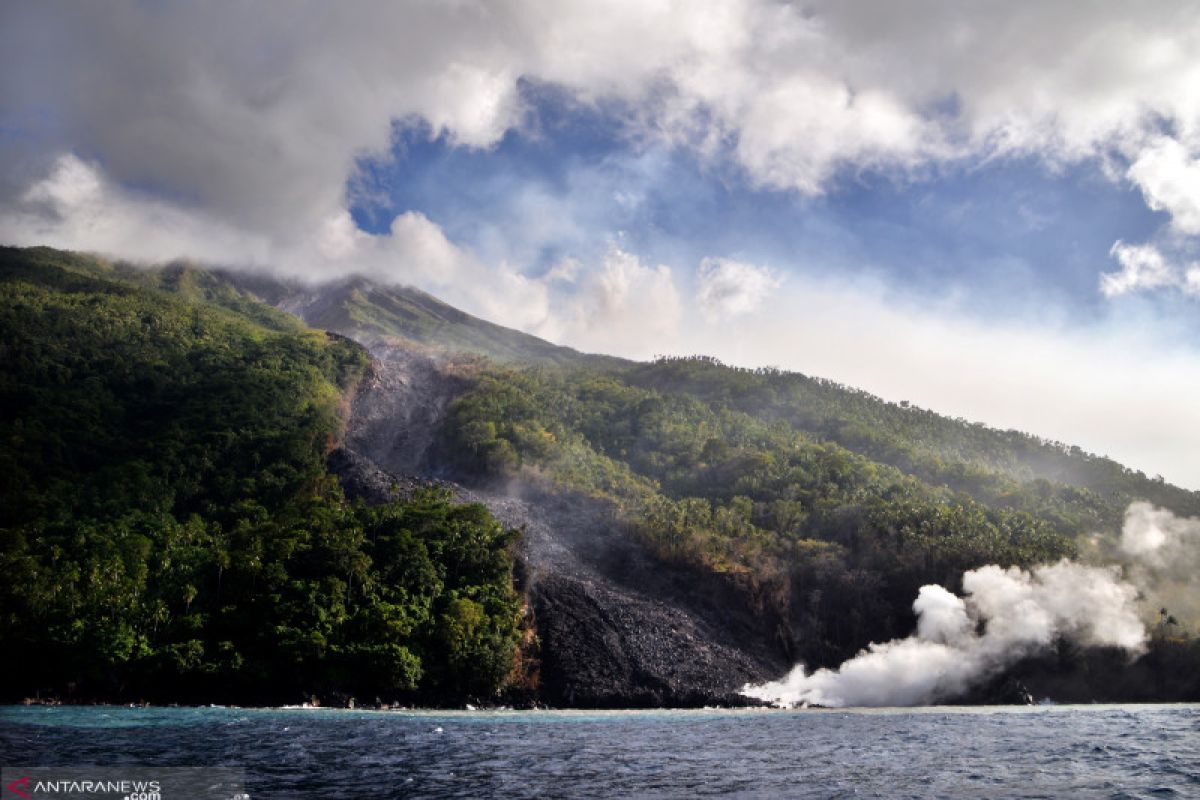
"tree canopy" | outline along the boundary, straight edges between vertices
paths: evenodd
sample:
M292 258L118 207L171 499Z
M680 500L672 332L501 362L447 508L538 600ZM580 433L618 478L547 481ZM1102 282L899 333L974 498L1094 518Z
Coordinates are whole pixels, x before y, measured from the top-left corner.
M405 501L369 508L345 500L323 457L344 424L338 409L369 363L364 349L342 337L315 331L188 268L143 274L68 253L0 250L0 573L0 646L19 657L5 659L2 686L9 697L43 691L68 696L212 700L297 701L303 691L387 698L489 696L503 686L513 663L521 607L511 585L513 537L481 505L455 506L445 492L425 491Z

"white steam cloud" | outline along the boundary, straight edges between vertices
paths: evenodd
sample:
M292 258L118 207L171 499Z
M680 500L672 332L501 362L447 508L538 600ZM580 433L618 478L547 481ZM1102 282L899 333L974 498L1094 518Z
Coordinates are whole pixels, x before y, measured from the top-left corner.
M1121 565L1089 566L1065 560L1027 570L989 565L964 573L962 598L935 584L922 587L912 608L918 617L917 632L908 638L873 644L836 669L820 669L810 674L801 664L779 681L743 687L743 694L779 705L870 706L906 706L927 704L958 696L1025 657L1046 649L1061 637L1084 646L1116 646L1136 655L1144 650L1148 635L1142 613L1167 608L1175 619L1200 620L1200 518L1182 518L1142 501L1128 507L1119 546Z
M935 584L922 587L913 607L919 618L915 636L871 646L835 670L821 669L809 674L801 664L780 681L743 688L746 695L781 705L817 704L827 706L906 706L926 704L957 695L1024 657L1052 644L1058 637L1067 637L1082 644L1116 646L1136 653L1143 648L1147 634L1136 607L1137 589L1121 580L1118 568L1089 567L1065 561L1028 571L991 565L967 572L963 577L964 599Z
M1141 589L1145 604L1154 612L1163 609L1182 624L1195 625L1200 622L1200 519L1178 517L1168 511L1144 502L1135 502L1127 510L1120 545L1132 581Z

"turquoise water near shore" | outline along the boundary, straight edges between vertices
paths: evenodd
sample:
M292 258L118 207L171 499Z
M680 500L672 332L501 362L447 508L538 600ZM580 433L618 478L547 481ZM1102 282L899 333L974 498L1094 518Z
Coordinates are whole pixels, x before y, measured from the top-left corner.
M1146 705L769 711L753 710L592 712L584 711L351 711L323 709L163 708L0 706L0 763L34 765L236 766L243 769L251 798L496 797L1065 797L1200 797L1200 705Z

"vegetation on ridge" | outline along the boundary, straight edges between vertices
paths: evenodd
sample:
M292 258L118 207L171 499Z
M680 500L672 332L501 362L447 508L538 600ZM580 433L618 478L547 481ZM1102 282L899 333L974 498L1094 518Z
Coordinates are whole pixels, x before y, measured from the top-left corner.
M492 694L503 684L512 665L519 620L509 549L515 533L503 529L482 506L456 506L437 491L373 509L346 502L323 457L340 430L339 405L368 365L365 350L343 337L317 332L193 269L140 272L57 251L0 249L0 575L0 645L7 654L0 680L7 697L42 692L79 697L295 702L303 692L355 694L391 699Z
M818 378L772 369L748 369L726 366L706 357L668 357L630 369L629 382L667 394L681 394L740 410L766 420L781 421L812 436L837 443L872 460L891 465L934 485L946 485L990 503L1004 504L1011 497L1030 492L1058 496L1056 503L1071 507L1082 516L1068 523L1068 527L1110 528L1119 523L1120 514L1131 500L1144 499L1184 515L1200 515L1200 492L1185 490L1062 442L1051 441L1013 430L999 430L961 419L950 418L905 402L890 403L863 391Z
M807 386L804 377L733 369L702 359L667 359L610 371L532 369L491 371L452 406L445 451L464 471L490 476L537 472L557 483L616 500L627 528L660 558L733 581L789 632L799 657L810 664L835 665L868 643L907 635L913 629L912 601L921 585L935 583L956 589L963 571L990 563L1027 566L1075 555L1077 537L1096 530L1117 532L1127 495L1143 488L1135 473L1124 473L1125 483L1108 495L1042 478L1021 481L977 458L968 466L932 455L940 441L907 440L885 414L870 433L885 457L873 459L811 429L841 413L844 429L856 407L794 401L792 394L830 392L825 385ZM943 439L951 421L933 421L930 428ZM972 456L971 439L963 437L964 456ZM1192 494L1168 487L1185 501L1194 501ZM866 450L860 435L850 443Z
M0 646L22 657L7 659L0 675L8 697L42 691L77 697L294 702L302 692L431 701L493 695L509 676L519 635L519 599L512 589L512 538L482 506L456 506L438 491L373 508L347 502L323 461L343 422L344 404L368 365L365 350L342 336L317 331L256 299L282 300L291 290L266 280L229 279L181 264L147 271L50 249L0 249L0 571ZM726 367L709 358L667 358L644 364L588 357L509 330L499 349L461 375L473 387L454 402L441 430L440 467L485 478L533 475L616 502L620 524L660 560L733 587L789 657L815 665L837 664L866 644L911 633L913 596L924 582L956 588L962 571L986 563L1026 565L1073 554L1083 533L1117 534L1126 503L1140 497L1187 515L1200 514L1200 496L1063 445L947 418L803 375ZM488 352L489 325L417 293L349 283L331 292L323 321L347 334L405 338L448 349ZM1151 655L1167 665L1194 664L1198 649L1162 624Z

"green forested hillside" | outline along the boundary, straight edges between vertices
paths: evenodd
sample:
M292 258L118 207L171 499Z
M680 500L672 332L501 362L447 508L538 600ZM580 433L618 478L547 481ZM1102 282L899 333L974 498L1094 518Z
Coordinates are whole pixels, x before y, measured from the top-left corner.
M296 701L302 691L396 696L489 694L503 683L512 665L519 616L508 549L513 537L480 506L453 506L444 494L426 493L407 501L370 509L346 503L322 459L343 425L338 406L368 365L365 350L348 340L313 330L195 269L140 272L57 251L0 249L0 575L0 646L7 653L0 682L7 697L44 691L78 697L140 697Z
M727 577L792 630L807 663L834 664L871 642L909 634L913 626L911 603L919 587L930 582L955 588L963 571L985 564L1028 565L1075 555L1077 538L1094 531L1117 532L1128 497L1136 497L1147 481L1122 471L1115 491L1104 494L1042 478L1021 482L982 457L992 432L937 418L927 437L907 439L902 425L881 413L878 424L868 428L863 409L876 412L882 404L872 398L840 408L819 383L812 393L826 393L823 402L806 403L807 379L726 369L707 359L673 360L605 373L537 369L498 371L484 376L453 406L445 451L466 470L485 475L541 474L550 480L618 500L626 527L663 559ZM855 451L837 443L829 428L850 418L863 428ZM934 455L956 425L964 428L957 462ZM1149 481L1185 511L1194 495ZM1011 451L1000 451L995 458L1018 460ZM895 415L902 423L909 410L897 409ZM972 433L983 443L973 451Z
M1200 493L1181 489L1070 445L945 416L901 402L894 403L834 382L776 369L744 369L726 366L707 357L667 357L643 364L608 357L583 354L470 316L412 288L381 286L359 278L309 290L271 280L229 275L228 279L271 302L293 309L315 326L361 338L394 337L445 350L483 355L498 364L555 367L619 375L628 386L648 389L663 395L696 399L712 407L740 411L765 422L780 422L819 441L835 443L876 463L892 466L929 484L966 492L988 505L1030 505L1032 495L1044 496L1039 505L1066 513L1068 518L1055 524L1065 529L1092 528L1113 529L1131 499L1145 499L1185 515L1200 515Z
M341 333L488 356L458 367L455 387L468 386L441 422L434 467L456 477L533 479L611 499L619 509L618 523L659 561L724 583L773 627L787 656L814 665L836 664L868 643L910 634L914 594L926 582L955 588L963 571L987 563L1027 565L1073 555L1084 534L1116 535L1128 502L1143 498L1184 515L1200 515L1200 496L1061 444L952 419L802 375L725 367L709 358L668 358L642 364L585 355L467 316L421 293L351 281L321 290L217 274L180 264L150 271L44 248L0 248L0 575L0 648L23 657L5 660L0 685L8 697L44 692L79 697L295 701L302 692L429 700L492 695L510 676L519 635L519 599L512 588L512 539L482 506L457 506L437 491L371 509L346 501L323 459L344 425L346 400L369 366L365 350L343 336L316 330L256 298L277 302Z
M1083 489L1099 497L1062 497L1077 508L1104 507L1119 514L1132 499L1145 499L1185 515L1200 515L1200 492L1188 491L1129 469L1108 458L1087 453L1079 447L1045 440L1015 430L1002 431L901 403L889 403L867 393L821 379L770 369L751 370L728 367L708 358L665 358L631 369L628 379L632 384L670 394L681 394L749 413L761 418L779 421L915 475L928 482L970 492L981 499L1003 503L1008 496L1025 491L1062 493L1065 488ZM1091 523L1106 527L1120 519L1110 514Z

